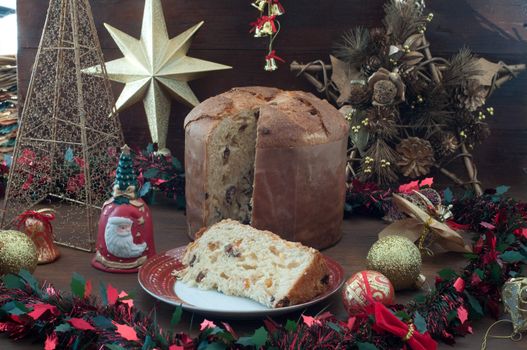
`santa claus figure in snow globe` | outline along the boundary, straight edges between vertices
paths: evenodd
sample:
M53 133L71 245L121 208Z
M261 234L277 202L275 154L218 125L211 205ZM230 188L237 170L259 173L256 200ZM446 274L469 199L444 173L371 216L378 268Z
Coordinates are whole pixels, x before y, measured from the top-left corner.
M155 254L152 219L150 211L146 204L138 195L138 182L133 166L133 162L129 146L124 146L120 157L113 189L113 196L103 205L101 217L99 221L96 248L96 254L92 261L94 267L103 271L118 273L134 273L147 259Z

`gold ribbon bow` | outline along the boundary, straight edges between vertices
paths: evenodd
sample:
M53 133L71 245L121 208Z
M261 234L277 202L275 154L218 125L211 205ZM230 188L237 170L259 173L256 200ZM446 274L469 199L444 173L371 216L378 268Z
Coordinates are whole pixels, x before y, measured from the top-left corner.
M391 224L379 233L379 238L391 235L398 235L406 237L414 242L418 242L419 247L422 253L432 255L433 251L430 247L436 244L448 251L461 252L472 252L471 247L465 243L460 234L452 229L444 222L451 214L447 208L441 205L435 206L423 195L417 191L414 191L414 195L425 205L420 206L398 194L393 194L393 203L402 212L408 215L410 218L399 220Z
M113 191L113 197L126 197L132 200L135 199L136 199L136 190L135 186L128 186L126 190L124 191L121 190L118 185L115 185Z

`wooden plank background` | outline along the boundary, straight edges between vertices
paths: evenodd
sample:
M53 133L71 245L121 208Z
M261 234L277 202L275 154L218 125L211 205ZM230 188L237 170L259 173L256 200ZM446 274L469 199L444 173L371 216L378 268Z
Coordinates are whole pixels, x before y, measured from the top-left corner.
M170 36L174 36L203 19L205 24L196 36L189 55L233 66L233 70L214 73L203 79L190 83L196 95L202 100L236 86L251 85L263 85L291 89L314 90L304 80L295 78L285 64L275 73L263 72L264 40L251 38L248 24L258 15L248 0L213 1L209 0L162 0ZM429 0L427 9L435 15L427 33L434 54L449 56L465 45L485 57L510 63L527 62L527 29L523 26L527 19L527 3L523 0ZM276 42L277 53L289 62L294 60L305 62L320 58L327 59L333 42L347 29L355 25L378 26L383 14L383 0L283 0L287 13L282 19L283 30ZM512 184L514 194L524 196L527 189L527 72L509 83L492 97L488 104L495 107L496 115L491 121L493 135L475 152L481 178L487 186ZM104 21L134 36L139 37L144 0L90 0L99 36L106 60L118 58L121 54L103 26ZM29 81L32 63L38 46L48 4L46 0L18 0L19 66L19 90L23 99ZM120 115L127 142L132 145L144 146L150 141L142 104L138 104ZM172 110L168 144L174 154L181 158L184 144L182 122L189 109L174 102ZM117 98L122 87L115 83L114 91Z

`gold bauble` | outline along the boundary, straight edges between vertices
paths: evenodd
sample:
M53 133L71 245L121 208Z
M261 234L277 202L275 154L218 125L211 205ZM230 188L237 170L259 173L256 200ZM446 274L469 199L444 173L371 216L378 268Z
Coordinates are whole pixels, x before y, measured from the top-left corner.
M378 271L387 277L392 283L396 291L400 290L415 287L420 274L422 262L420 251L413 242L407 238L401 236L391 235L381 238L373 244L368 253L367 258L368 263L367 265L368 269Z
M37 255L37 250L32 240L24 233L12 230L0 231L0 275L11 273L16 274L22 269L28 270L29 272L33 272L37 265L38 260Z

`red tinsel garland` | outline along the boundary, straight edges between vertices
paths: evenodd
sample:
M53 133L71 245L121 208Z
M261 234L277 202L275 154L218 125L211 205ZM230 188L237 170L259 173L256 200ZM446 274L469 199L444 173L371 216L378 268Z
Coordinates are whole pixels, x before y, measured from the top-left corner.
M15 339L31 337L44 342L46 350L63 349L157 349L172 350L212 348L217 349L266 348L287 349L338 349L349 348L370 349L430 349L435 347L435 340L453 344L455 336L463 336L472 332L471 322L486 315L498 316L501 287L508 278L518 275L527 260L527 205L510 199L504 199L495 193L488 193L482 197L469 197L453 202L455 218L459 224L468 225L476 233L474 254L468 255L469 263L460 273L447 269L440 271L436 280L436 290L405 305L393 305L390 311L381 305L374 304L361 315L345 320L338 320L328 313L316 317L304 316L302 322L289 321L283 326L268 320L250 336L240 338L226 322L220 326L206 320L202 323L198 337L192 338L187 334L160 329L153 319L136 310L127 294L107 285L100 288L101 299L93 297L91 283L76 274L73 279L71 296L61 293L48 284L40 286L31 274L23 271L18 275L4 275L0 287L0 331ZM172 320L172 328L179 322L182 310L177 307Z

